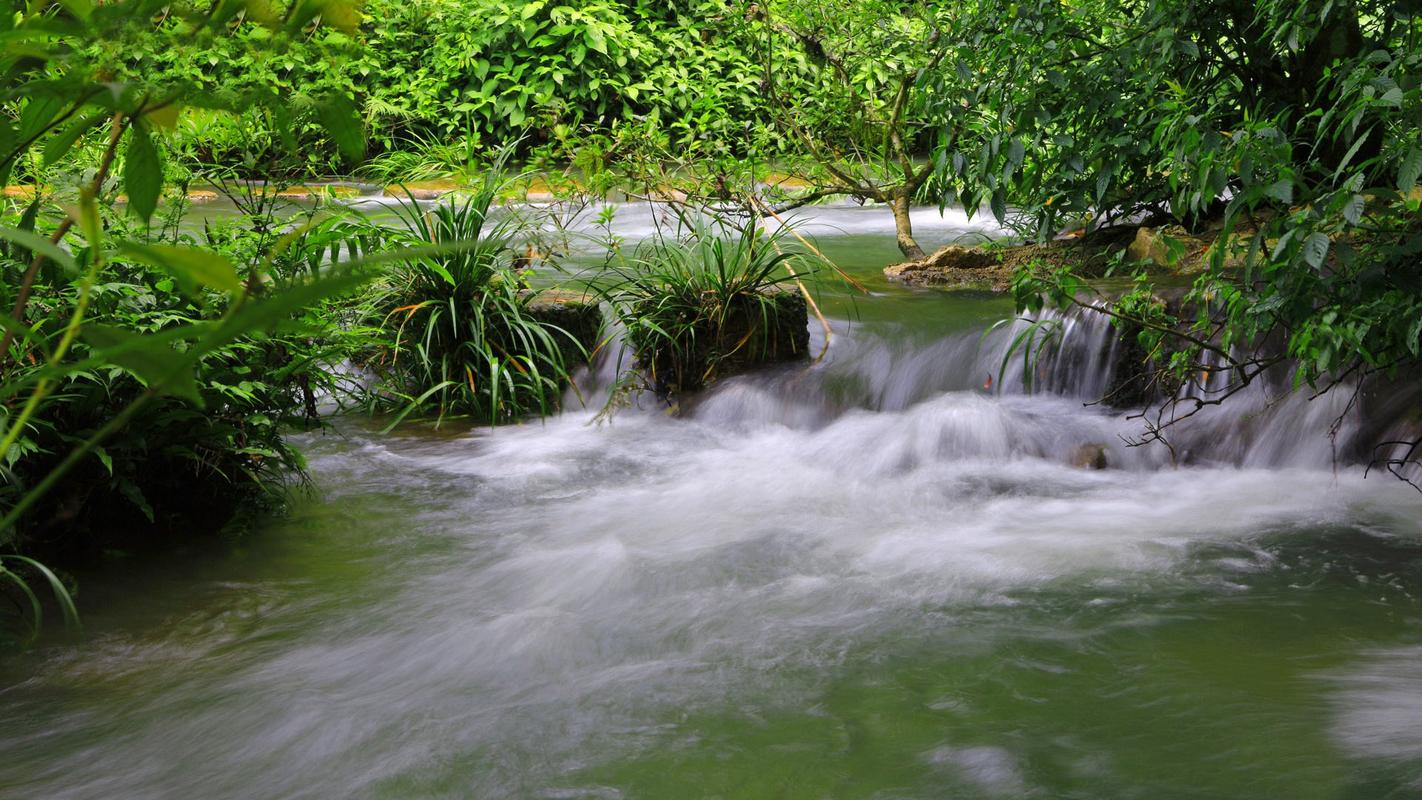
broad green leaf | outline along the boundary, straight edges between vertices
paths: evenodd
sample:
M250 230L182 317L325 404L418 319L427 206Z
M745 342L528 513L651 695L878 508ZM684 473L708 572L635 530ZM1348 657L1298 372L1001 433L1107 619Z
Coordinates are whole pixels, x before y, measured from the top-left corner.
M48 140L43 151L43 166L49 166L55 163L69 152L77 140L100 120L107 118L108 112L98 112L85 115L71 122Z
M1398 188L1404 192L1410 191L1417 183L1419 178L1422 174L1422 149L1413 148L1406 156L1399 168L1397 180Z
M326 98L318 107L318 115L322 124L345 158L353 162L359 162L365 155L365 137L359 111L349 98L342 94L336 93Z
M133 374L152 390L189 400L201 407L202 399L198 391L190 355L173 350L166 340L158 339L146 341L149 337L116 327L92 324L83 327L82 336L94 349L96 356L103 358Z
M0 238L22 245L35 253L40 254L61 265L67 271L72 272L76 271L76 266L72 256L60 247L52 243L46 238L32 232L8 227L0 227Z
M145 113L144 119L151 124L170 131L176 128L180 113L180 106L176 103L170 103Z
M1000 223L1004 222L1006 218L1006 200L1005 195L1002 189L994 190L991 200L991 210L996 220Z
M1318 268L1322 266L1327 256L1330 245L1329 237L1325 234L1320 232L1315 232L1306 240L1302 250L1304 259L1311 267Z
M585 31L584 35L584 39L588 48L605 55L607 52L605 39L601 31L594 27L589 26Z
M1363 195L1359 194L1352 195L1344 206L1342 212L1345 219L1350 225L1358 225L1361 221L1365 208L1365 199Z
M136 124L130 130L123 171L124 187L128 195L130 209L140 218L146 221L151 218L161 192L163 181L163 170L157 151L149 134L143 124Z
M242 285L236 267L229 258L213 250L173 245L143 244L122 241L117 247L120 252L146 263L163 269L188 286L205 286L231 293L240 292Z
M56 96L41 95L31 98L20 116L18 132L21 141L29 141L39 136L53 124L56 118L67 104L65 100Z
M1019 166L1023 163L1025 156L1025 148L1020 139L1014 138L1010 143L1008 153L1008 160L1011 165L1015 166Z
M60 4L76 18L87 21L91 15L93 6L91 0L61 0Z

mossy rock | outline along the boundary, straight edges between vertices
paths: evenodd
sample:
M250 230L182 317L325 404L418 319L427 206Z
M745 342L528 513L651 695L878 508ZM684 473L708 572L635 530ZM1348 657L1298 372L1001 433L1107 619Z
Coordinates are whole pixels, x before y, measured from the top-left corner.
M533 318L544 324L551 325L567 332L577 344L561 339L565 367L569 368L586 363L599 344L603 325L603 317L598 298L585 292L562 289L547 289L528 293L527 312Z
M734 298L720 325L715 322L715 309L709 309L698 319L690 323L688 331L675 346L659 335L633 336L632 344L640 366L645 370L656 393L665 398L676 398L702 389L718 380L761 367L808 358L809 351L808 308L804 297L796 291L773 289L756 296L747 295Z
M1132 261L1145 262L1178 275L1193 275L1202 272L1208 267L1212 248L1221 246L1218 231L1197 235L1188 233L1182 226L1144 227L1137 228L1135 237L1127 249L1127 258ZM1255 231L1252 227L1245 227L1231 234L1224 260L1224 267L1242 267Z
M1134 230L1125 228L1095 232L1088 238L1060 239L1038 244L976 247L949 245L920 260L885 267L884 274L890 279L912 286L945 290L966 290L1005 293L1010 290L1014 272L1030 264L1039 264L1050 269L1070 267L1078 274L1096 278L1105 274L1115 255L1127 244Z

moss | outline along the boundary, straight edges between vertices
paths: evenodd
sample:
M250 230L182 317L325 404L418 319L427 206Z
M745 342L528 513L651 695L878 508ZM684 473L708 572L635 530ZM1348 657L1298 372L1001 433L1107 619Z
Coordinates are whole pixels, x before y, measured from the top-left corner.
M565 366L569 369L586 361L585 353L593 353L600 341L603 324L603 316L597 297L581 292L559 289L548 289L529 296L527 308L529 316L541 323L554 326L568 332L573 341L560 338Z

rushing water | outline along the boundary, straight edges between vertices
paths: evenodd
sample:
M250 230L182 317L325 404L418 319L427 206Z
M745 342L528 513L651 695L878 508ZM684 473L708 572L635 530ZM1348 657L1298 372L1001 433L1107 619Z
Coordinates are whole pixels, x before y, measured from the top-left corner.
M893 251L883 236L825 240L871 286L872 297L825 297L836 327L823 361L729 381L673 419L648 402L597 425L592 409L513 428L379 433L355 421L303 440L319 492L285 520L237 544L135 565L85 581L86 639L47 647L3 666L0 796L19 798L1358 798L1422 798L1422 496L1396 481L1333 465L1327 427L1340 407L1264 395L1187 431L1193 455L1178 469L1161 450L1124 446L1140 422L1083 401L1099 388L1100 328L1081 318L1043 393L984 392L1006 339L978 333L1010 310L1000 301L894 289L873 277ZM1069 464L1081 444L1104 446L1112 468L1093 472Z

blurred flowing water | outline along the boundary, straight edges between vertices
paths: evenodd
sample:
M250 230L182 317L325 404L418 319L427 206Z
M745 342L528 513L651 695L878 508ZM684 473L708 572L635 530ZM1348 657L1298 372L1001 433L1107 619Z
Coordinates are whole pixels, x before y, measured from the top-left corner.
M981 332L1012 311L1004 300L896 289L877 275L894 254L885 219L854 229L860 209L832 210L821 244L870 286L869 297L825 290L835 332L821 362L731 379L672 418L647 399L600 424L593 408L502 430L409 427L386 436L355 419L302 439L318 490L286 519L238 543L116 568L83 583L88 635L78 643L56 643L0 666L0 796L20 798L1416 798L1422 787L1422 495L1394 480L1335 463L1328 428L1345 398L1282 397L1268 385L1182 430L1188 465L1175 469L1163 449L1126 447L1141 422L1089 402L1104 384L1110 338L1100 320L1078 317L1032 395L1012 379L985 392L1012 331ZM1111 468L1094 472L1070 465L1082 444L1103 447ZM952 217L924 237L937 244L969 230Z

